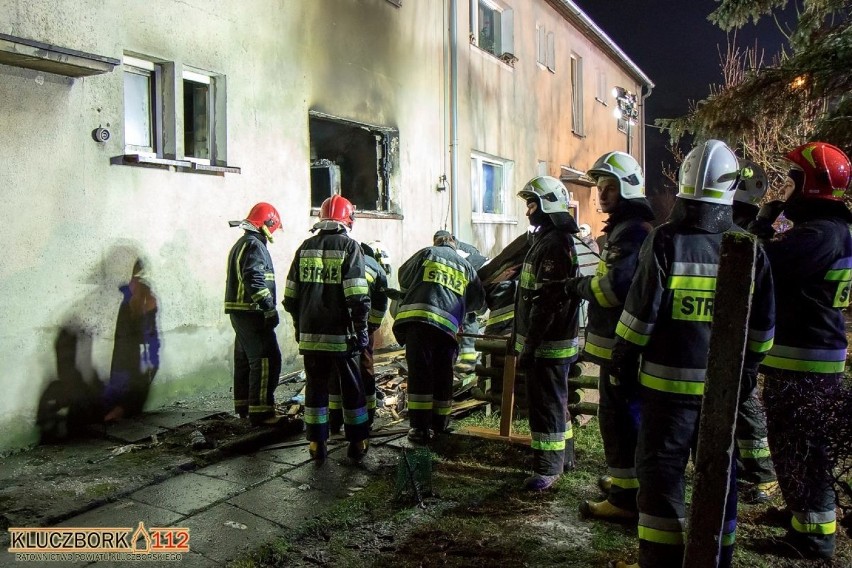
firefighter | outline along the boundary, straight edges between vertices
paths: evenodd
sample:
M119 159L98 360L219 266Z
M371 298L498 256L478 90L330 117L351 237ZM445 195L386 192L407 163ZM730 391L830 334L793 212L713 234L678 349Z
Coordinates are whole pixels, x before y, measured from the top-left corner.
M374 343L374 334L380 327L388 305L387 291L388 287L387 276L391 270L387 253L381 247L381 243L360 243L365 262L365 274L368 286L371 306L368 318L368 329L369 341L367 347L363 350L359 359L359 369L368 411L368 426L371 430L374 421L376 405L376 389L373 359ZM336 375L332 375L329 385L329 423L331 432L337 434L343 425L342 398L340 392L340 381Z
M467 313L480 309L484 302L484 293L479 279L470 263L456 252L456 243L451 234L434 239L434 244L417 252L400 267L398 274L401 297L393 328L394 334L400 344L405 345L409 376L408 385L409 440L418 444L429 443L435 434L447 431L452 402L453 365L458 352L457 335Z
M850 182L850 160L841 150L827 143L812 142L792 150L784 156L791 162L792 195L782 205L784 214L795 226L764 244L775 276L778 316L774 345L763 363L765 379L764 391L770 447L782 494L792 516L786 540L806 558L831 558L834 552L836 523L835 500L831 472L834 464L827 450L830 433L831 408L841 392L847 349L843 311L849 304L850 280L852 276L852 239L849 228L852 215L842 199ZM754 225L757 232L768 232L781 207L771 202L762 208Z
M678 196L668 221L650 232L641 249L636 273L618 323L611 364L612 374L624 388L638 387L641 419L637 442L636 469L639 482L638 505L639 564L633 566L661 568L682 567L685 535L684 473L691 453L695 452L706 370L722 234L727 231L745 233L732 223L731 206L739 172L737 157L729 147L717 140L709 140L692 149L680 167ZM742 377L744 392L749 392L756 381L757 365L771 345L774 322L774 303L771 272L764 252L758 246L752 285L752 304L748 324L748 340ZM737 497L735 475L731 472L724 516L719 567L731 566L735 533ZM626 371L634 368L641 352L641 367L637 376ZM621 561L609 565L621 568L631 566Z
M261 202L254 205L243 221L230 221L230 225L243 229L244 233L229 251L224 307L235 332L234 357L234 396L235 412L242 418L248 417L253 425L278 425L283 418L275 415L274 396L281 368L281 355L274 329L279 322L273 264L267 248L267 241L273 242L272 234L282 225L277 209L270 204Z
M599 385L600 399L598 416L609 475L598 483L608 489L609 497L601 502L584 501L580 507L581 516L617 520L634 519L637 515L636 497L638 486L634 460L639 420L636 392L628 392L611 382L610 361L615 338L615 329L636 268L640 247L651 230L654 216L645 195L644 180L640 165L633 157L622 152L608 152L600 157L586 174L596 181L601 210L608 215L603 231L606 236L603 253L594 275L570 279L565 286L567 295L577 295L589 303L584 352L584 358L600 365Z
M578 355L578 323L579 299L575 296L567 299L563 293L564 282L578 274L577 257L572 234L580 231L570 213L565 188L559 180L549 176L539 176L530 180L518 194L526 203L529 222L534 229L531 233L532 243L523 263L515 306L514 351L518 353L517 368L525 370L529 405L529 417L533 455L533 474L524 481L524 487L529 490L541 491L550 488L558 479L566 467L573 467L574 442L568 405L568 370Z
M458 359L453 369L460 374L465 375L473 372L478 360L478 354L474 347L475 337L464 336L460 338ZM446 230L439 230L433 236L433 244L442 238L451 236L456 244L456 252L463 258L468 261L477 272L488 260L477 248L470 244L460 241ZM480 330L476 312L472 311L466 314L461 331L466 334L471 335L478 334Z
M767 435L766 418L756 384L751 393L743 393L737 416L736 437L738 455L737 460L737 476L739 500L746 503L755 504L768 502L772 494L778 490L778 484L771 458ZM741 179L735 193L732 210L734 223L742 228L748 228L755 219L759 211L759 204L768 189L768 181L764 168L749 160L740 160Z
M284 308L293 317L300 352L303 356L306 376L305 405L305 421L311 457L320 465L327 457L329 382L336 374L342 399L344 433L349 443L347 455L354 462L361 461L368 448L368 413L359 368L358 356L369 346L368 316L371 307L363 253L357 242L347 234L353 227L355 207L345 198L336 194L322 202L318 222L314 226L315 235L305 240L297 250L288 274L285 291Z

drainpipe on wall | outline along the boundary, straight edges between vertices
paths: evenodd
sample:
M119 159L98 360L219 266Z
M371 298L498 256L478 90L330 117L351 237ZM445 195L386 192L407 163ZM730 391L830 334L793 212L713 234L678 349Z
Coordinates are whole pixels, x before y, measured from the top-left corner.
M640 125L642 156L642 171L647 173L646 164L646 158L647 150L646 146L645 125L646 110L645 101L652 93L654 86L653 84L647 84L643 86L642 92L646 86L648 91L641 94L641 109L642 107L641 118L642 121Z
M449 29L450 69L450 114L451 144L450 148L451 156L451 170L450 174L451 180L450 202L451 212L451 232L457 236L459 232L458 207L458 192L459 188L458 177L458 48L457 37L458 33L457 0L450 0L449 5L450 15Z

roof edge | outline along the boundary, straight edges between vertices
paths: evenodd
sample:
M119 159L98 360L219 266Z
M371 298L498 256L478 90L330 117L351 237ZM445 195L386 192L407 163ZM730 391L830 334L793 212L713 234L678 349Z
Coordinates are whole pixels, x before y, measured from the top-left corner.
M607 50L619 60L623 65L646 85L649 89L653 89L655 85L651 79L628 56L580 7L571 0L546 0L552 5L561 13L580 25L590 34L600 41Z

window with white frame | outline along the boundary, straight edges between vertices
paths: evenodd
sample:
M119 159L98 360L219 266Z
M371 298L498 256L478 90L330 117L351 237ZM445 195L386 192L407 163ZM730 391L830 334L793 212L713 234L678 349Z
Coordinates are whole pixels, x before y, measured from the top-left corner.
M583 85L582 58L575 54L571 54L571 76L572 98L572 132L579 136L584 136L584 119L583 112L584 108L583 99Z
M224 76L187 67L177 62L156 62L140 56L126 55L124 59L124 156L115 158L114 163L130 165L137 164L165 167L175 167L183 171L201 171L209 173L239 173L239 168L227 165L226 140L226 93Z
M503 2L496 0L470 0L470 38L472 43L481 49L499 57L505 54L513 54L513 11Z
M474 153L471 157L471 172L472 206L473 220L481 222L515 222L514 217L510 216L507 206L509 190L511 186L512 169L513 163L507 160L483 154Z
M162 154L162 109L161 67L153 62L125 55L123 59L124 81L124 133L125 153L155 156Z
M555 36L554 32L548 32L546 39L546 59L545 64L549 71L554 72L556 71L555 64Z
M537 55L537 63L544 68L546 68L552 72L555 72L555 36L554 32L547 32L543 25L537 23L536 32L537 47L536 51Z
M607 88L607 79L605 71L599 68L597 70L596 93L595 100L607 107L606 98L609 92Z

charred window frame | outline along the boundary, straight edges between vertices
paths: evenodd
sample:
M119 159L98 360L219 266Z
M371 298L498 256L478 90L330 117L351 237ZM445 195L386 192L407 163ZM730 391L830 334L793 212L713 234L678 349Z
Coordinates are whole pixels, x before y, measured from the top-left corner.
M311 110L309 117L311 188L311 211L316 212L326 198L334 194L339 194L350 200L361 215L397 218L401 212L396 202L393 183L397 169L399 132L394 128L357 122Z

